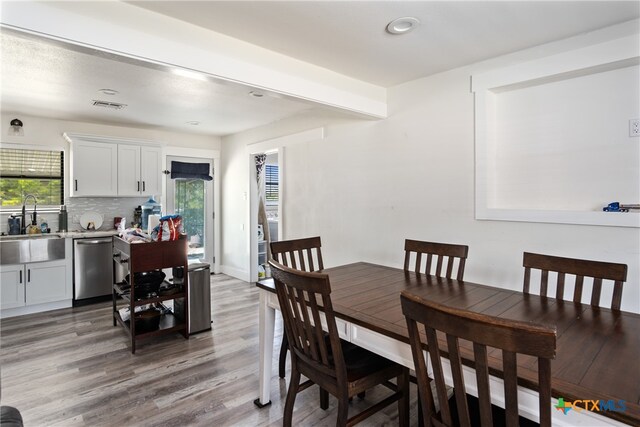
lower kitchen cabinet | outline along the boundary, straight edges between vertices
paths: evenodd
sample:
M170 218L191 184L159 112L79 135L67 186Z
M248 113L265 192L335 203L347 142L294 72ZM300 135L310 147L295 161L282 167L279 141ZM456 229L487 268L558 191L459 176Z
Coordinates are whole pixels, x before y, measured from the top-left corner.
M66 264L64 260L13 265L5 265L0 268L0 309L6 309L58 301L71 298L67 290L67 275Z
M24 267L25 265L7 265L0 268L0 309L4 309L20 307L25 305Z

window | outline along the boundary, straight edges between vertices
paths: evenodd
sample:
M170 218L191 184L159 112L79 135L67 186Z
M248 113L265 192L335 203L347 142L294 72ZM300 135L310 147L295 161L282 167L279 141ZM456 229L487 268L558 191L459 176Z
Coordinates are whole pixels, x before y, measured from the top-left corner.
M37 199L38 205L51 206L58 206L64 204L64 151L29 150L25 149L0 148L0 199L2 208L21 207L26 195L34 195Z
M267 164L265 167L265 199L267 204L278 203L279 197L279 193L278 189L279 185L278 176L278 165L271 165Z

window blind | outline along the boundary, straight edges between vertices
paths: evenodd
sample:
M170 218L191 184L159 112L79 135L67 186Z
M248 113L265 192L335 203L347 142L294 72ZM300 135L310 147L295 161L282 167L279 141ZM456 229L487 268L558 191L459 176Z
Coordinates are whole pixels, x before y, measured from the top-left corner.
M27 149L0 148L0 197L3 207L21 206L25 196L32 193L37 199L39 205L62 205L64 198L64 152L60 151L31 150Z
M279 185L278 176L278 165L271 165L267 164L265 167L265 200L268 202L278 202L279 197L278 190Z

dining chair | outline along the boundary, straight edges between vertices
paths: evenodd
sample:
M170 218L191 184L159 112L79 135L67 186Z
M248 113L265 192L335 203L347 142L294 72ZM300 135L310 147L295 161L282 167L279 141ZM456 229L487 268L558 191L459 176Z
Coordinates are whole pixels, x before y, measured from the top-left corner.
M456 260L458 261L458 267L455 278L458 280L463 280L466 259L468 254L468 246L464 245L450 244L421 241L406 239L404 248L405 252L404 266L404 270L410 271L412 254L415 253L414 272L419 273L432 274L439 277L453 278L453 273ZM445 276L442 275L442 268L446 260L446 265ZM422 255L426 255L426 262L423 269ZM435 265L432 261L435 256Z
M549 272L557 272L555 299L564 300L566 275L574 275L575 279L573 295L573 302L581 302L586 277L593 278L590 303L593 306L600 306L603 279L613 281L613 291L611 304L607 306L614 310L620 310L622 298L623 285L627 276L627 265L623 264L579 259L561 257L524 252L523 257L523 265L525 269L523 291L528 294L532 293L530 284L531 280L531 270L540 270L540 282L539 295L548 296L549 288Z
M285 266L304 271L312 272L324 268L323 264L321 248L321 238L318 236L308 238L296 239L283 241L271 242L270 246L273 259ZM280 348L279 359L279 378L285 378L286 359L288 348L288 343L286 334L284 334Z
M489 427L504 421L507 426L519 426L524 420L518 415L518 392L517 359L518 354L537 357L539 405L539 424L546 427L551 425L551 360L555 358L556 330L554 326L545 326L494 317L442 305L404 291L400 294L402 309L406 319L414 363L418 379L420 405L425 416L424 426L468 426L479 418L481 427ZM488 347L501 350L505 401L504 420L499 420L492 409L489 370ZM470 360L475 368L479 410L470 412L463 373L462 358ZM444 377L449 371L443 369L442 355L447 357L454 386L454 397L449 403ZM432 367L439 408L437 413L427 369L427 364L423 351L427 349ZM473 351L460 341L473 342ZM438 332L447 339L439 341ZM420 332L422 326L426 342Z
M338 398L337 426L351 426L365 419L393 402L398 402L399 422L403 427L409 423L408 369L374 353L340 339L330 296L331 290L328 274L306 272L289 268L271 260L270 264L280 308L283 315L285 330L289 340L291 353L291 378L286 399L283 422L283 426L291 426L296 394L314 384ZM348 418L349 399L376 385L383 385L394 391L391 395L352 417ZM301 375L309 379L300 385ZM396 385L388 381L397 378Z

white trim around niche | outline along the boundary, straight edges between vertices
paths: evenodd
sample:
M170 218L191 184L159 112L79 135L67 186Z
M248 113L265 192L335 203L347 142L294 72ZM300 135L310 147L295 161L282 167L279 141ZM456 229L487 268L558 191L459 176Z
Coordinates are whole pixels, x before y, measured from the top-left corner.
M475 149L476 182L475 219L480 220L492 220L591 225L626 227L640 228L640 213L631 212L623 213L613 213L593 211L575 211L528 209L499 209L491 206L495 196L496 186L491 172L496 153L496 97L501 91L520 88L583 76L589 74L636 65L640 63L638 34L613 40L536 60L513 65L481 74L472 76L472 91L475 95Z

